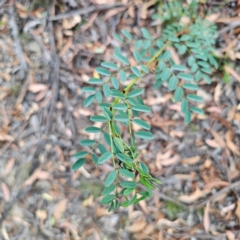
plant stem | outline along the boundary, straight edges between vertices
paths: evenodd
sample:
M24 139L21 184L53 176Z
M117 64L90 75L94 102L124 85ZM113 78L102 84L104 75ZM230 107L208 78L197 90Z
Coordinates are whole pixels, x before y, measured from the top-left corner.
M116 166L114 157L113 144L113 139L112 141L113 134L112 130L111 121L108 122L109 127L110 139L111 148L112 156L112 160L115 171L116 170Z

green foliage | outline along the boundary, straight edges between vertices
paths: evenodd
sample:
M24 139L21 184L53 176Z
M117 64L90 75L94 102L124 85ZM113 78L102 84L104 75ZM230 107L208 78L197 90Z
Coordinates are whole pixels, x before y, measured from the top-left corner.
M154 72L156 81L153 87L167 86L169 90L173 92L173 101L181 103L181 110L185 123L190 123L192 114L204 114L203 110L196 105L203 101L197 94L199 81L204 80L207 85L211 83L210 75L213 69L219 66L213 54L216 32L216 28L213 24L201 19L196 15L197 5L194 0L186 9L186 3L182 4L178 1L172 2L166 1L166 4L160 4L160 10L163 14L156 15L161 16L164 26L161 37L151 35L149 29L141 28L142 38L134 41L134 36L124 28L120 34L112 34L121 43L127 43L123 46L130 44L131 53L136 63L132 66L120 47L115 49L113 58L107 62L102 62L100 67L95 68L102 78L92 78L87 82L91 85L82 88L83 93L87 95L83 105L88 107L95 102L100 106L101 114L89 117L91 121L102 123L102 127L89 126L84 130L88 133L96 133L98 137L94 140L87 139L80 142L82 146L91 147L90 152L82 151L75 154L76 161L72 167L75 171L84 164L88 155L90 155L94 163L98 166L108 161L112 163L113 167L105 180L101 203L109 206L109 211L116 210L121 206L126 207L133 204L137 204L141 201L152 195L152 190L161 182L152 176L146 164L140 161L138 149L135 142L152 140L154 136L150 131L150 125L141 118L142 114L151 112L150 107L144 105L143 99L144 89L139 85L142 78L150 72ZM172 46L184 60L181 64L175 64L167 47ZM180 22L182 15L194 20L191 24L185 25ZM128 139L125 133L123 139L120 125L125 127L128 131ZM134 132L131 124L135 124L143 129ZM145 191L139 191L144 187Z

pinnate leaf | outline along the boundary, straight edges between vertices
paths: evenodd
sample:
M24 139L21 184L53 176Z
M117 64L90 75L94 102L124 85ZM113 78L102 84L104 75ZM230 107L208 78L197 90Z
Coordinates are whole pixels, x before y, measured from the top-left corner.
M151 132L143 131L137 131L136 133L135 131L135 136L139 138L146 139L144 140L149 140L153 139L153 134Z
M84 165L84 164L86 160L87 159L81 158L83 159L79 159L72 165L72 169L74 170L77 170Z
M117 174L115 170L113 171L111 171L108 175L105 181L105 186L108 187L113 183L116 178Z
M104 153L100 158L99 156L98 163L98 164L102 164L107 161L112 157L112 152L108 152Z

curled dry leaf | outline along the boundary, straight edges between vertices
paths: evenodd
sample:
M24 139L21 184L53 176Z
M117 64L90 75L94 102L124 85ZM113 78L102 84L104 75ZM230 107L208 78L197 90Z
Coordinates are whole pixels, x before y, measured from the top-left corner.
M180 202L181 201L189 204L192 203L197 200L203 197L204 197L212 191L208 189L204 190L196 189L196 191L190 195L183 195L179 197Z
M9 141L10 142L14 140L14 137L5 133L1 131L0 132L0 141Z
M152 1L148 1L144 2L140 8L140 16L142 19L146 19L147 17L148 12L148 8L155 4L157 1L158 0L150 0Z
M237 205L235 212L236 216L240 219L240 200L238 200Z
M141 220L138 221L138 220L131 225L126 227L126 230L129 232L134 233L139 232L143 230L147 224L145 221Z
M218 145L220 145L221 148L225 148L226 145L224 140L220 135L219 133L214 130L211 129L210 131L215 140Z
M197 156L193 156L195 157L181 159L181 161L180 162L184 164L194 164L198 163L201 159L201 158L198 154Z
M174 221L171 221L167 219L163 218L162 218L158 220L157 225L160 229L161 227L165 226L174 227L179 225L180 224L180 220L178 219Z
M42 209L38 209L38 211L37 209L35 213L37 217L38 218L42 220L46 220L47 218L47 214L46 210Z
M30 84L28 87L28 91L35 93L37 93L41 91L47 90L48 88L48 86L44 84L32 83L34 84Z
M240 75L234 70L230 67L228 66L224 66L225 71L229 74L234 78L240 82Z
M50 178L50 173L45 171L43 171L39 168L37 169L36 169L30 177L25 181L25 185L29 185L33 184L34 181L39 180L45 180Z
M75 16L74 16L70 18L63 19L63 28L66 29L71 29L77 25L81 20L81 16L77 15Z
M60 200L56 205L54 209L53 215L56 221L60 220L67 207L67 205L68 199L64 198L65 199Z
M236 145L232 140L233 136L232 138L232 133L231 131L227 131L225 135L226 143L227 147L235 154L238 155L240 155L240 153L239 149Z
M228 239L229 240L235 240L236 239L234 233L228 230L226 231L226 235Z

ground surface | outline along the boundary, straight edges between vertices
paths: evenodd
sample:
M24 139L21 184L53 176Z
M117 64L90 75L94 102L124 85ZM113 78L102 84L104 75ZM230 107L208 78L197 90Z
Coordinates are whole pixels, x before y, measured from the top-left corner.
M154 191L154 197L143 201L140 205L109 214L99 202L104 179L112 167L108 163L97 169L90 160L83 168L75 172L71 171L72 156L81 149L78 142L87 136L83 129L90 124L88 117L100 111L95 104L89 109L83 108L84 96L81 91L88 79L94 75L94 68L103 60L111 59L113 48L117 46L110 34L125 28L138 36L140 27L152 27L152 34L158 34L162 28L160 22L151 20L151 15L156 12L155 1L134 1L134 3L99 0L83 1L71 0L57 1L50 6L48 1L2 1L0 3L0 201L0 239L32 240L39 239L111 239L153 239L239 239L240 233L239 219L240 215L240 173L240 76L239 72L240 50L240 2L231 1L227 4L212 1L201 8L212 11L212 18L219 26L219 36L217 50L230 65L224 69L229 74L230 84L225 84L221 73L214 74L211 86L202 85L202 89L199 93L204 99L203 107L207 114L203 117L195 116L189 126L185 125L179 110L179 105L172 103L171 95L165 87L154 91L149 84L153 76L143 80L142 85L146 89L144 98L147 104L152 107L152 113L145 116L145 120L151 123L155 141L139 143L143 161L148 164L152 174L157 178L162 180L162 185Z

